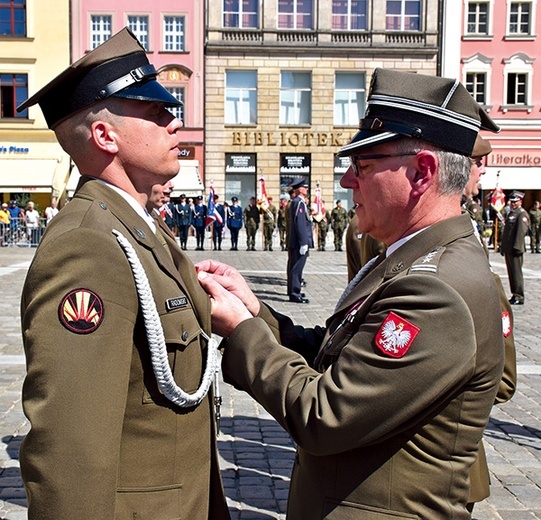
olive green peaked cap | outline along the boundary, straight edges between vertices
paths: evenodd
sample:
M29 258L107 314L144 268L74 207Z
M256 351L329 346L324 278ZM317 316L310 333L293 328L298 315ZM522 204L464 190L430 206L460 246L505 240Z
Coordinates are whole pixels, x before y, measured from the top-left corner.
M18 112L36 104L40 105L49 127L53 128L65 118L106 98L112 96L138 100L160 102L167 106L179 106L183 104L175 98L162 86L156 81L157 71L149 62L144 49L132 32L126 27L99 46L74 63L17 108Z
M347 145L338 152L338 156L348 156L365 147L372 146L401 137L409 137L424 140L447 150L468 156L472 154L477 135L480 129L496 132L500 129L458 80L378 68L373 73L365 116L360 123L359 131Z

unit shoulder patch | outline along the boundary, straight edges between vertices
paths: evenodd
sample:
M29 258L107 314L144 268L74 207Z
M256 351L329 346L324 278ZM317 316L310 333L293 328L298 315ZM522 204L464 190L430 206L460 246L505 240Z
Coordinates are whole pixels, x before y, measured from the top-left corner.
M58 311L60 321L65 328L73 333L82 334L88 334L93 332L99 327L103 320L104 314L104 307L103 302L97 294L90 290L84 288L80 288L71 291L63 297L59 306Z
M375 344L384 354L396 358L401 358L406 354L420 330L419 328L391 311L380 327L375 338Z

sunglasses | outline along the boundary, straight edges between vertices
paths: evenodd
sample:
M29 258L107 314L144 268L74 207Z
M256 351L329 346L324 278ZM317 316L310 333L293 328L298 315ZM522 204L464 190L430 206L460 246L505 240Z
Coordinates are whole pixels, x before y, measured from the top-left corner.
M350 155L350 164L353 171L356 177L358 177L360 173L360 170L358 166L359 161L371 160L382 159L391 157L410 156L415 156L419 152L402 152L404 153L388 154L382 154L360 155Z

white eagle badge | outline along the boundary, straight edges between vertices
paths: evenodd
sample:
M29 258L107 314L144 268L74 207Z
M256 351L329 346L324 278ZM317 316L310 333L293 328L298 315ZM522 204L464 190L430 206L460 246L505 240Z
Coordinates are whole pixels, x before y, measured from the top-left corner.
M399 358L404 356L411 346L420 329L403 318L392 312L390 312L380 327L376 335L375 340L376 345L383 353L392 357Z

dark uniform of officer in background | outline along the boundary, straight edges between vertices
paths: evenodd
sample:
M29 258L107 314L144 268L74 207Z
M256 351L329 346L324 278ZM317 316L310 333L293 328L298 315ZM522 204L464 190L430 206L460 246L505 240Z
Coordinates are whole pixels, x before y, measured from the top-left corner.
M243 218L246 232L247 246L247 251L256 251L255 246L256 236L260 221L260 216L259 209L256 204L256 197L251 197L249 203L244 210Z
M189 231L191 220L191 210L190 206L186 200L186 196L184 193L180 195L180 201L174 205L175 211L175 217L178 230L180 245L182 250L186 250Z
M231 235L231 250L238 251L238 238L239 232L242 227L243 223L243 213L242 209L238 204L238 198L234 196L231 200L232 204L227 208L227 225L230 231Z
M511 292L512 296L509 301L513 305L523 305L525 300L524 295L524 284L522 268L523 264L523 256L526 251L525 239L527 235L529 227L529 217L527 212L522 206L522 202L524 197L524 193L517 191L513 191L509 198L510 211L506 218L501 238L500 247L500 252L505 258Z
M168 182L179 172L178 152L182 123L165 108L182 104L156 82L157 73L139 42L126 28L80 59L17 109L22 110L39 103L48 124L83 175L71 202L51 221L36 252L23 289L21 315L27 371L23 389L23 408L32 426L19 451L21 471L27 493L29 520L107 519L146 518L157 520L184 518L205 520L229 518L220 478L215 437L214 407L209 389L217 358L210 336L210 302L197 281L192 263L185 257L161 219L154 220L146 209L154 185Z
M323 518L371 518L468 519L469 469L474 460L500 383L503 366L502 314L496 286L484 251L478 240L469 215L461 213L460 198L471 171L471 156L479 128L495 131L499 129L459 81L377 68L373 73L367 111L353 140L337 154L350 157L351 165L339 182L352 191L361 230L384 242L388 249L350 283L324 327L306 329L259 302L237 270L211 260L197 264L200 282L213 299L212 311L213 331L225 338L222 368L226 381L250 393L291 435L297 446L288 502L288 520Z
M191 225L195 228L196 244L196 250L204 250L205 230L206 226L207 206L204 204L202 196L198 196L192 208L191 217Z

